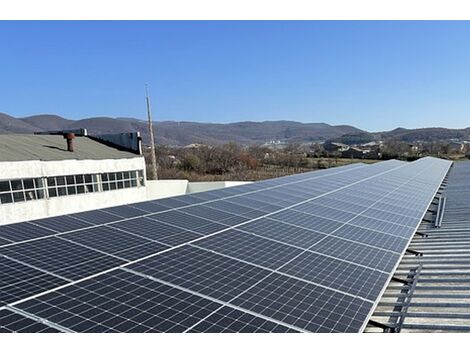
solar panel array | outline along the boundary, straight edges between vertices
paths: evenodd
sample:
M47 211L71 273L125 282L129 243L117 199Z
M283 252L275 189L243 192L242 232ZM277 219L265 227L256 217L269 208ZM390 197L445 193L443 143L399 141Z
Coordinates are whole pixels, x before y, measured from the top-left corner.
M279 178L230 188L15 224L0 227L0 331L151 332L361 332L450 166L451 162L433 158L424 158L411 163L392 160L371 165L359 164Z

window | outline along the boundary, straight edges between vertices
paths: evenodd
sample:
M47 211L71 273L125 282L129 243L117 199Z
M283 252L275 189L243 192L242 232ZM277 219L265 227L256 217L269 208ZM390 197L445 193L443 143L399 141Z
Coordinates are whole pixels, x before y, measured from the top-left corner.
M98 184L98 179L96 175L88 174L80 174L78 175L59 176L51 177L47 177L47 183L48 187L49 197L55 197L60 196L81 194L88 193L98 192L99 189Z
M84 174L60 176L55 176L44 178L31 178L7 180L0 180L0 204L12 203L65 196L123 189L144 186L144 178L143 170L128 171L94 174Z
M107 191L112 190L129 188L136 187L144 185L143 180L143 170L136 170L134 171L130 171L107 173L102 173L101 176L103 191ZM140 177L142 180L138 181Z
M28 178L24 179L4 180L0 181L0 204L14 203L28 201L45 198L44 185L42 178Z

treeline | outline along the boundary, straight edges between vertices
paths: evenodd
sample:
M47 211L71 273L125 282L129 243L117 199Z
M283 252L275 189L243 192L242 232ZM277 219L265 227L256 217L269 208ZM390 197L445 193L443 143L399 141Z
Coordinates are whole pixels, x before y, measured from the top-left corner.
M328 167L328 163L311 163L305 152L299 145L291 144L282 149L276 150L261 146L255 146L243 147L234 143L216 146L196 145L194 147L174 148L162 145L158 145L156 149L158 173L160 178L172 179L177 178L184 178L192 181L205 180L257 180ZM149 153L147 149L144 153L148 160Z

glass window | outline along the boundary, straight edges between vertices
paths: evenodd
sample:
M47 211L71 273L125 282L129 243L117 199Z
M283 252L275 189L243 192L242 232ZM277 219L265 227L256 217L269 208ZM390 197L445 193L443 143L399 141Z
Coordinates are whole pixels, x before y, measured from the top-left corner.
M37 199L42 199L45 197L45 193L44 190L40 189L39 189L37 190L36 191L36 195Z
M22 190L23 188L22 181L20 180L10 180L11 184L12 190Z
M10 186L10 182L8 181L0 181L0 192L9 192L11 191Z
M36 178L35 181L35 187L38 188L43 188L44 186L44 184L43 179L39 178Z
M11 203L13 202L12 195L11 193L2 193L4 194L0 194L0 203L2 204Z
M48 189L49 197L55 197L57 196L57 192L56 188L50 188Z
M65 185L65 177L61 176L57 177L56 178L56 184L60 186L61 186Z
M75 184L75 180L73 175L68 175L70 176L66 176L66 179L67 185L71 185Z
M92 175L88 174L84 175L85 182L87 183L91 183L92 181Z
M58 194L58 196L63 196L67 195L66 188L64 187L59 187L57 188Z
M27 201L30 200L34 200L36 199L36 195L34 190L26 190L25 193L25 197Z
M77 193L76 191L76 187L74 186L68 186L67 189L68 195L73 195Z
M34 189L34 179L23 179L24 190L25 189Z
M14 202L18 202L25 201L24 192L22 191L18 192L14 192L12 193L13 195Z
M54 186L56 185L55 178L53 177L49 177L48 179L47 177L47 182L48 186Z

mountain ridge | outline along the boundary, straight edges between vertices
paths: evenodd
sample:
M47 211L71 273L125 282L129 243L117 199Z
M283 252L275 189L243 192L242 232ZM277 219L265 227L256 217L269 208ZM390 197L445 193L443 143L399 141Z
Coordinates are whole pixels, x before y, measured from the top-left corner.
M295 121L281 120L277 121L245 121L229 123L212 123L181 121L163 121L153 122L158 143L163 144L182 146L193 143L216 144L221 144L233 141L242 144L260 144L278 140L297 143L316 142L339 139L343 136L352 137L359 135L366 136L373 140L394 139L409 142L414 142L420 140L430 141L448 139L470 139L470 127L462 129L450 129L439 127L408 129L399 127L389 131L377 132L370 132L348 125L331 125L321 122L304 123ZM140 131L145 143L148 139L148 133L146 121L130 117L120 117L114 118L102 116L73 120L54 114L41 114L18 118L0 112L0 134L11 133L28 133L58 130L86 128L90 134L102 134Z

